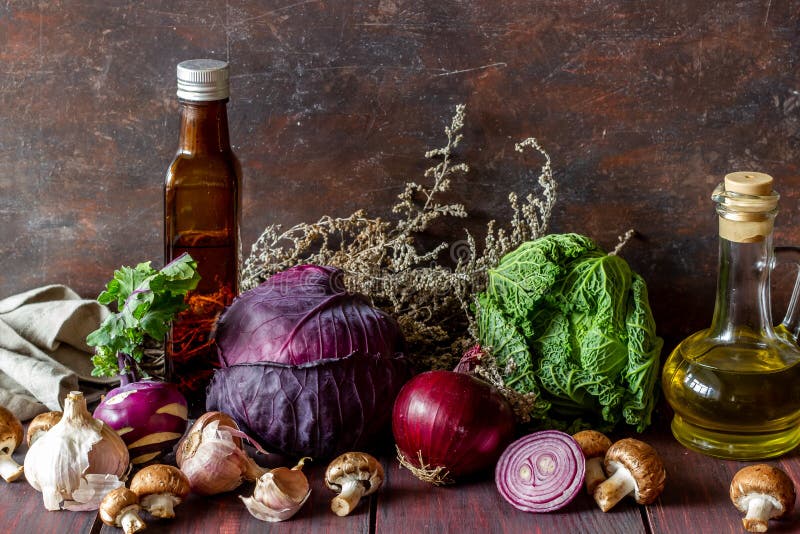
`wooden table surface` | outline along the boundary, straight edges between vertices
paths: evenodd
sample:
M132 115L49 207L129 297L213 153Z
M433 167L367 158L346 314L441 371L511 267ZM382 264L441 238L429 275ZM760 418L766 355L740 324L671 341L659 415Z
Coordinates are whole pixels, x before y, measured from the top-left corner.
M278 532L283 534L336 532L357 533L438 533L461 532L499 533L707 533L717 534L745 532L741 525L741 515L728 500L728 488L733 474L747 463L714 459L686 450L673 439L668 430L668 415L658 413L653 428L641 436L660 452L667 467L667 482L664 492L654 504L643 508L627 499L608 513L603 514L583 491L574 501L560 511L546 514L531 514L517 511L502 499L488 476L454 487L433 487L416 479L387 454L382 459L388 475L382 490L362 504L349 517L341 518L330 513L329 502L332 495L322 480L325 465L311 465L307 470L312 486L312 496L295 517L283 523L264 523L250 516L237 496L252 494L252 484L244 485L234 492L209 498L191 496L176 511L175 520L148 520L148 532L217 532L221 533ZM21 480L11 484L0 483L0 531L27 533L74 532L109 533L122 531L104 526L94 512L48 512L43 507L40 494ZM795 452L771 463L783 468L793 480L800 481L800 455ZM800 519L796 510L787 520L770 523L770 533L800 532ZM26 450L25 445L13 456L21 462Z

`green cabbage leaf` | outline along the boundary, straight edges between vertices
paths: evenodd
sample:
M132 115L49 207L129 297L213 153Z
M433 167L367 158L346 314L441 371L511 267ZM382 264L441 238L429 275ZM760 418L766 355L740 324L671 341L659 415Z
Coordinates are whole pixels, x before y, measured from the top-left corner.
M650 424L663 340L657 336L644 280L619 256L606 254L588 238L577 234L553 234L523 244L503 258L495 269L490 269L487 290L477 296L478 333L480 341L493 355L507 387L521 393L533 393L536 399L528 416L551 426L572 429L589 426L609 431L622 421L641 432Z

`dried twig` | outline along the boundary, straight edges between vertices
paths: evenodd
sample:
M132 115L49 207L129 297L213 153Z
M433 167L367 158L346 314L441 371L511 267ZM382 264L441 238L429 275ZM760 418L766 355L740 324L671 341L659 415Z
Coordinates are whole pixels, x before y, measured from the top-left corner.
M452 368L465 348L473 343L474 320L471 310L473 296L485 288L487 270L497 264L501 257L524 241L545 235L556 198L556 186L548 155L533 137L514 145L518 153L532 147L544 160L537 177L541 195L528 194L521 205L515 193L508 194L512 215L508 227L498 226L494 220L488 224L483 249L479 252L475 239L468 232L462 241L442 242L428 250L420 250L416 237L427 230L432 222L442 217L466 218L468 214L464 205L457 203L442 203L439 196L450 189L452 178L466 173L470 170L466 163L454 163L454 152L462 140L465 106L457 105L449 127L445 127L446 145L429 151L424 156L439 161L425 171L424 177L433 180L429 185L408 182L392 210L399 220L389 221L369 217L362 209L343 219L324 216L314 223L302 223L285 230L279 225L268 226L253 246L243 268L243 290L254 287L276 272L301 263L331 265L341 268L347 275L345 281L349 290L365 294L377 305L396 317L406 338L410 358L421 368ZM440 263L441 256L448 249L452 262Z

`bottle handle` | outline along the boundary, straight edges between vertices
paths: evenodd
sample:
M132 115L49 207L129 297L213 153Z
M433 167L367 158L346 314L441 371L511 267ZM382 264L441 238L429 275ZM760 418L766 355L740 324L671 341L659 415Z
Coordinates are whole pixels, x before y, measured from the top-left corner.
M797 342L800 338L800 247L788 246L774 247L775 264L780 263L789 263L793 264L798 268L798 272L786 314L781 324Z

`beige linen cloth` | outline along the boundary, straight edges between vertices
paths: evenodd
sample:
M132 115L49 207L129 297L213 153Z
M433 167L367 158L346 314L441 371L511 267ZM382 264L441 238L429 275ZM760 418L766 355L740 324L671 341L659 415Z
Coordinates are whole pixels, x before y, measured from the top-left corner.
M97 328L109 312L107 308L92 300L83 299L71 289L62 285L48 285L0 300L0 404L13 412L20 420L25 421L44 411L62 409L61 402L69 391L81 389L90 401L99 397L105 386L116 382L118 378L97 378L91 376L93 349L85 344L86 335Z

